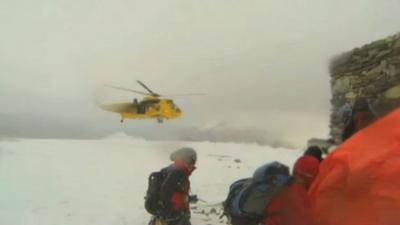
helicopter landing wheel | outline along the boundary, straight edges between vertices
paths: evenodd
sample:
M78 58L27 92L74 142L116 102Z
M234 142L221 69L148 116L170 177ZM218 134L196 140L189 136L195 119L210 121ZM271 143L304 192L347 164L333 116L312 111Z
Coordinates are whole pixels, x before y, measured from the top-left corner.
M158 123L163 123L163 119L161 118L157 118Z

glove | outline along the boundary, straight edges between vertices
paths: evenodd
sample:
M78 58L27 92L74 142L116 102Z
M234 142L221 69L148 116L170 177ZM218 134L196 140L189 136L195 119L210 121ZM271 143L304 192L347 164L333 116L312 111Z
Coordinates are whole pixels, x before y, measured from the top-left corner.
M194 204L198 202L199 200L197 195L189 195L189 200L188 198L189 202L189 203L193 203Z

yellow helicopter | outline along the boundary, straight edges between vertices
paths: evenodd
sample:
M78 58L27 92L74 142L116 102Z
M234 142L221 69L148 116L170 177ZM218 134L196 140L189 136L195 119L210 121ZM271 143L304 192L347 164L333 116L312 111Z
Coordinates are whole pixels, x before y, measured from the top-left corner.
M101 104L99 107L106 111L117 113L121 115L121 123L126 119L157 119L158 123L162 123L164 119L173 119L177 118L181 116L182 112L177 105L175 105L172 99L162 98L160 97L168 97L154 92L143 83L137 79L138 84L140 84L148 93L143 92L121 87L110 85L104 85L107 87L139 94L147 96L141 101L139 101L135 98L132 102L125 103L105 104ZM197 93L193 94L173 95L176 96L203 95L203 93Z

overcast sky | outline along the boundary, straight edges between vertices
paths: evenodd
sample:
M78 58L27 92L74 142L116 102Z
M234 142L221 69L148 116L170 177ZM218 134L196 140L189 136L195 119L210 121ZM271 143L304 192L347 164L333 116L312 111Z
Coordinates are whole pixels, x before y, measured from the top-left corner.
M187 128L205 130L215 127L244 130L250 129L265 130L267 135L292 140L299 143L311 137L327 137L330 106L330 95L328 65L332 56L400 31L400 1L396 0L290 0L202 0L136 1L132 0L96 1L92 0L70 1L43 0L39 1L2 0L0 15L0 114L1 134L33 132L63 130L66 126L89 130L106 130L113 133L122 130L135 130L136 134L159 135L178 133ZM119 116L101 111L95 106L95 102L118 102L129 101L138 95L103 88L104 83L142 90L134 81L140 79L158 93L164 94L204 92L209 95L200 97L180 98L175 100L184 113L182 119L168 122L160 126L154 121L126 121L124 125L119 124Z

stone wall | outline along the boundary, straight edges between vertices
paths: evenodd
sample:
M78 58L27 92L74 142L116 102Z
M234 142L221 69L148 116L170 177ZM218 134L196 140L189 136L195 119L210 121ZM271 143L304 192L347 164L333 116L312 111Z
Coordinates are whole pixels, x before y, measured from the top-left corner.
M400 33L393 36L360 47L336 57L332 61L330 66L332 99L331 98L332 110L330 128L330 135L336 143L340 143L343 126L342 115L339 113L344 105L351 105L356 98L363 97L367 98L370 103L371 107L377 114L381 116L389 112L400 105Z

